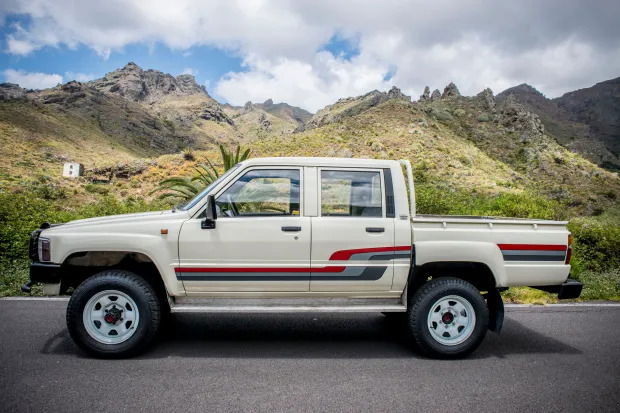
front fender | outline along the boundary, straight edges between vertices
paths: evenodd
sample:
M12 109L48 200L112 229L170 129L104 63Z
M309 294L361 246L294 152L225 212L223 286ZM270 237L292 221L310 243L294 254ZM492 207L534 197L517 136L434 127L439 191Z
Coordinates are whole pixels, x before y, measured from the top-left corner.
M77 233L65 233L52 237L52 261L58 263L64 263L72 254L83 252L95 252L106 251L136 253L143 254L151 260L161 275L168 292L175 296L184 294L183 284L177 280L174 268L178 263L177 237L173 234L167 236L162 235L127 233L76 232Z

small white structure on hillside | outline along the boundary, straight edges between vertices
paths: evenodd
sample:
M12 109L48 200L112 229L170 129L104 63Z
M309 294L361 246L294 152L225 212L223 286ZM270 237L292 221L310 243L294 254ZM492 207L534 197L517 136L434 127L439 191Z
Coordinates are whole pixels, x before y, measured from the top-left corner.
M83 165L79 163L73 162L65 162L64 165L63 172L63 176L66 177L75 178L81 176L83 171Z

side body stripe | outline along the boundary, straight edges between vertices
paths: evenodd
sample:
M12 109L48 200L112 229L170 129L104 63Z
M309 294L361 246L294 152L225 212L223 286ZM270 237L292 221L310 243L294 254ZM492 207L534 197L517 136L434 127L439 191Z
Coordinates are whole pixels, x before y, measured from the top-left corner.
M498 244L505 261L558 261L556 262L564 261L567 253L567 245L528 244Z
M319 277L323 280L345 280L349 279L364 280L379 280L383 275L388 266L369 266L365 267L340 265L331 265L320 267L176 267L175 272L178 280L197 281L211 280L216 281L239 281L262 280L268 281L285 280L308 280L312 277ZM411 246L399 246L395 247L383 247L335 251L330 257L330 261L354 261L358 260L385 261L396 259L410 258Z

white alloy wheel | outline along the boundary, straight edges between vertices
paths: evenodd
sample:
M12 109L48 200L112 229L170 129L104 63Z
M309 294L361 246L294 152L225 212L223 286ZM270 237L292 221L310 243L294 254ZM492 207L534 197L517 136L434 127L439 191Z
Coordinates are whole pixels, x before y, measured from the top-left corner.
M464 342L472 335L476 324L476 316L472 304L466 299L457 295L451 295L440 298L430 308L427 319L427 325L432 338L439 343L448 346L454 346Z
M98 293L91 297L84 307L83 314L83 321L86 331L92 338L101 343L106 344L120 344L131 338L136 331L140 320L138 307L133 299L125 293L117 290L105 290Z

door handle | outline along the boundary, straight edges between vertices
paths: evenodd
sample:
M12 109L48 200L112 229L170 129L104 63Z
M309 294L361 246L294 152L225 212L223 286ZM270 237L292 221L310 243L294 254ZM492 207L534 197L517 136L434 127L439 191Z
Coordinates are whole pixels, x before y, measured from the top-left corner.
M302 230L303 229L299 226L284 226L280 229L284 232L298 232Z
M385 230L385 228L381 227L366 227L366 232L371 233L383 233Z

